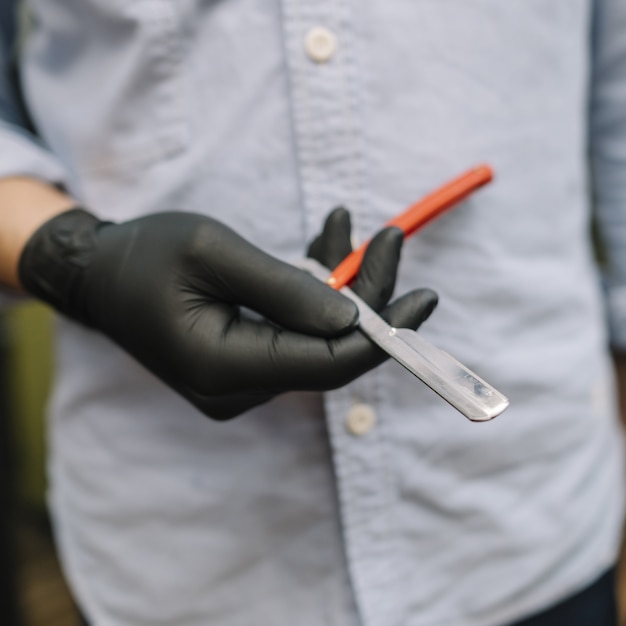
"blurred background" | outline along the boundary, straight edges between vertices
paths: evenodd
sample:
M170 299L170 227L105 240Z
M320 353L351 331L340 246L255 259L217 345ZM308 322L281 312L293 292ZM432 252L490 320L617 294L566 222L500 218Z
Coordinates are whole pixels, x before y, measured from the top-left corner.
M0 626L78 626L77 612L59 566L46 510L46 432L44 411L51 380L53 353L52 330L53 318L48 309L39 304L23 303L0 314L0 511ZM626 556L620 561L620 577L618 593L621 603L621 626L626 626Z
M45 451L46 443L44 409L51 382L52 362L52 315L46 307L27 302L0 313L0 512L0 626L77 626L78 620L75 608L58 564L46 509Z

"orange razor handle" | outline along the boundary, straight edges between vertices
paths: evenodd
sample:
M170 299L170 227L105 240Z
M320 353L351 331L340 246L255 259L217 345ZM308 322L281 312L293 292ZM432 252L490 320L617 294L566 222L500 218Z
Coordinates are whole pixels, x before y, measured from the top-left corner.
M474 191L493 180L493 171L491 167L483 164L475 167L457 177L430 193L401 213L386 223L385 227L395 226L401 228L406 238L411 235L446 211L459 203ZM360 267L369 241L352 252L337 266L327 281L329 285L336 289L340 289L351 282L357 274Z

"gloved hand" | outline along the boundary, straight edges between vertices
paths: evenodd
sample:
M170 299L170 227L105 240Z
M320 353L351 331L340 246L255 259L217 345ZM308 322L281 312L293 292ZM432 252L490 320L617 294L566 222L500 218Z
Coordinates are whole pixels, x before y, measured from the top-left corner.
M438 297L434 291L424 288L411 291L387 306L394 289L404 235L399 228L385 228L377 234L367 248L366 255L355 281L350 285L350 289L383 317L391 326L416 329L426 320L437 305ZM349 212L344 207L339 207L330 213L325 223L322 233L313 240L306 255L315 259L330 270L334 270L352 250L351 241L351 221ZM386 353L379 351L380 363L387 358Z
M283 391L296 390L324 390L339 387L380 363L385 356L355 328L358 313L352 301L305 273L264 253L219 222L201 215L177 212L156 214L119 224L103 222L82 209L74 209L52 218L34 233L23 250L19 264L19 279L26 290L66 315L105 334L159 378L213 419L229 419ZM370 294L377 304L385 302L392 290L402 239L399 231L383 231L371 244L358 280L361 295ZM395 326L417 326L432 310L434 303L432 292L417 292L404 298L387 309L386 314ZM266 318L260 320L245 314L243 306ZM333 242L329 259L339 255Z

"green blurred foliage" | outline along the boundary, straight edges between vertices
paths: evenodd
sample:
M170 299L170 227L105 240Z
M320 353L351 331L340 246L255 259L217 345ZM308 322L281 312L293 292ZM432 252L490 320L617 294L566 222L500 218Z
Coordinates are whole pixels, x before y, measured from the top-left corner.
M29 507L43 510L45 506L46 481L45 477L46 451L46 430L45 409L50 388L53 368L53 346L52 337L53 315L48 308L36 303L24 303L11 308L4 314L9 341L8 386L14 439L18 497L22 503Z

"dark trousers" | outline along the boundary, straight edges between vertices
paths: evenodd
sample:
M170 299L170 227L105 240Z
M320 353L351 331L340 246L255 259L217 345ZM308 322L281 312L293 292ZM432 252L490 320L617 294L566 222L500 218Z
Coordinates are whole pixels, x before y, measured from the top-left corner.
M611 569L592 584L586 588L545 611L510 625L511 626L618 626L616 599L616 587L615 570Z
M615 570L611 569L593 584L583 590L541 613L508 626L618 626L615 586ZM82 621L83 626L89 626L88 622Z

